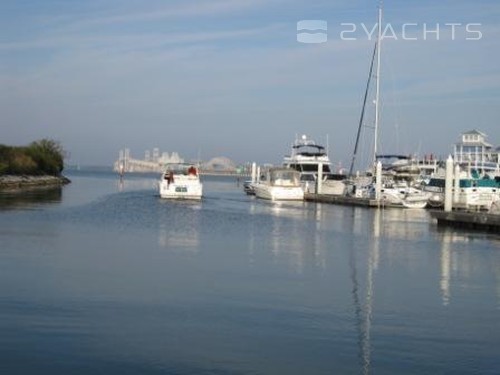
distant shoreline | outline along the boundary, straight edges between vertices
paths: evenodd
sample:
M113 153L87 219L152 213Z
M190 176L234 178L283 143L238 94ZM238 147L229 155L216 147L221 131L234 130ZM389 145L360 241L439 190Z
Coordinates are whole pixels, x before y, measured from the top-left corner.
M28 188L49 187L53 187L62 186L70 183L71 181L67 178L63 176L58 176L42 175L38 176L26 175L2 175L0 178L0 190L15 190Z

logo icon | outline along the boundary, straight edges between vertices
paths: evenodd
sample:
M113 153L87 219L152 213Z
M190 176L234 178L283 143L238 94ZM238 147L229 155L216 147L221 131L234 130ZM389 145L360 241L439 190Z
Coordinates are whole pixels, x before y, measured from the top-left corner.
M323 20L302 20L297 22L297 41L301 43L323 43L327 42L327 33L326 35L327 27L327 21Z

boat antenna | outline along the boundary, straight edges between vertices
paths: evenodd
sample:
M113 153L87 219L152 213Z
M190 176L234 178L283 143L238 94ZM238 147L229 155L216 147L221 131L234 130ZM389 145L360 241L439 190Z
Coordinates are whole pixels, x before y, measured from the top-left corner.
M326 154L329 155L329 134L326 134Z
M373 164L375 167L376 160L378 141L378 131L380 116L380 80L381 76L380 73L381 52L382 32L382 2L380 2L378 12L378 26L377 49L377 58L376 81L376 87L375 110L375 122L374 133Z
M372 76L375 57L376 52L377 48L377 43L375 43L372 55L368 78L366 86L360 118L359 122L358 127L354 149L354 150L349 171L349 176L352 176L356 158L357 156L359 141L365 113L367 99L371 80Z

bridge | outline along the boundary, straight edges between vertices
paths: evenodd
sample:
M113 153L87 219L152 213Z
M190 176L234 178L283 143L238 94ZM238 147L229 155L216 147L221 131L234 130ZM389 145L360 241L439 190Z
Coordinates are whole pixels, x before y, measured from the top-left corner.
M120 150L118 159L114 164L113 170L117 172L136 173L155 172L159 173L163 172L168 164L185 162L175 153L175 160L169 160L172 158L164 158L160 157L147 160L132 158L129 149ZM223 156L217 156L205 162L201 161L195 161L191 164L199 165L200 173L206 175L227 175L229 176L248 175L248 168L238 168L235 162L228 158Z

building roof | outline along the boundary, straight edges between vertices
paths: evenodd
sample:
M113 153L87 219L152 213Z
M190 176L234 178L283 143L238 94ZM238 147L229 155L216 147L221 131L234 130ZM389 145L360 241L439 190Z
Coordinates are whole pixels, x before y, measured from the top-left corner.
M481 147L483 146L487 148L491 148L494 147L490 144L486 142L459 142L454 144L457 146L476 146Z
M486 134L475 129L462 133L462 135L480 135L484 137L488 136Z

